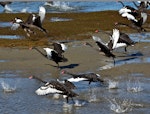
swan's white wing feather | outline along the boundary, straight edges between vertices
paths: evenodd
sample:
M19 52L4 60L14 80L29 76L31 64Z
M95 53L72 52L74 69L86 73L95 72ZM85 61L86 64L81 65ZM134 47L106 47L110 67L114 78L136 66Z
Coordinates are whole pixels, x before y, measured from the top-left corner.
M131 12L131 10L126 8L127 7L124 7L119 10L119 14L128 13L126 12Z
M46 11L44 7L42 6L40 6L39 9L39 14L41 22L43 22L43 21L45 17Z
M147 13L141 13L141 17L143 18L143 23L141 24L144 24L146 22L147 18Z
M93 40L99 42L104 45L106 46L106 43L102 42L101 38L97 36L92 36Z
M62 50L65 51L67 50L67 46L65 44L61 44Z
M113 29L113 33L112 37L113 41L113 45L112 49L114 49L116 46L120 36L119 30L117 29Z
M115 47L115 48L124 47L127 45L124 43L117 43Z
M81 78L77 77L79 78L72 78L66 79L71 82L76 82L88 80L85 78Z
M93 40L98 42L102 42L100 38L96 36L92 36Z
M129 20L134 20L132 21L138 22L138 20L132 15L128 13L124 13L120 16L125 17Z
M52 55L52 51L55 51L53 49L49 48L43 48L46 52L48 59L51 59Z
M47 85L49 86L42 86L34 92L38 95L54 94L55 93L63 93L63 92L52 87L52 85Z

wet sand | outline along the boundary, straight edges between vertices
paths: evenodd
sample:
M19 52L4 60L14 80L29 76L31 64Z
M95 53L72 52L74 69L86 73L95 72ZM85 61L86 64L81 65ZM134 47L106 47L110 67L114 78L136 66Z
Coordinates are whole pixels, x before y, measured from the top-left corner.
M0 48L0 69L1 73L3 72L7 72L11 71L17 74L20 74L22 78L23 77L27 77L31 75L37 75L35 76L54 78L59 78L62 76L60 73L61 70L67 70L74 73L95 72L101 74L102 77L112 78L118 76L123 75L127 75L132 73L136 73L143 74L146 76L148 76L150 72L149 69L149 62L145 61L144 63L144 58L148 58L150 56L150 52L146 51L150 49L149 43L145 43L141 42L137 44L133 47L128 47L128 51L125 55L123 49L118 49L113 52L118 56L127 56L127 54L139 53L139 52L143 54L143 56L137 56L137 58L141 61L139 62L131 62L130 64L130 60L126 60L127 57L117 57L115 60L117 65L113 66L113 60L110 58L106 57L102 54L101 54L92 48L88 46L83 46L84 41L85 42L90 42L96 49L97 47L92 39L87 40L71 42L66 44L68 47L68 49L64 54L65 57L68 58L68 62L62 63L60 63L60 69L55 68L57 65L52 61L45 58L39 53L35 50L29 50L29 47L25 47L5 48ZM114 67L109 69L101 70L99 70L99 68L109 64ZM42 48L44 47L38 47L44 54L44 52ZM123 61L125 60L125 62L119 63L119 61Z

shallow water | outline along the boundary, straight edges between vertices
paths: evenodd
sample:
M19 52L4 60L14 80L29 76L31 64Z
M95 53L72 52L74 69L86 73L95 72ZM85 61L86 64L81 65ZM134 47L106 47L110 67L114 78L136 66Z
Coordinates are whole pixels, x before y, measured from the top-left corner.
M122 58L115 60L115 64L114 65L113 61L110 63L106 65L100 67L98 70L101 70L110 69L114 67L118 67L122 65L128 64L139 63L139 64L142 63L150 63L150 57L138 57L134 56L136 57L130 57Z
M138 42L150 42L150 33L148 32L144 33L135 33L129 34L129 36L133 41Z
M144 74L132 73L124 76L122 75L113 79L107 79L108 83L113 87L114 84L117 87L113 88L106 86L104 86L97 82L98 83L91 83L89 86L88 82L81 82L73 83L76 85L77 89L73 91L79 94L79 97L74 98L75 103L73 103L70 99L69 104L67 104L65 99L61 96L57 99L52 96L54 95L40 96L36 95L35 90L42 85L41 83L33 79L23 78L22 79L21 73L22 75L23 71L2 71L0 74L0 97L1 101L0 105L0 113L9 113L14 114L25 113L40 114L44 113L57 114L65 113L64 114L68 113L75 114L82 114L83 112L87 114L92 114L90 113L99 114L100 111L102 114L115 112L118 113L126 112L130 114L131 113L142 113L150 111L149 108L149 96L150 92L149 90L150 84L149 86L149 81L145 76ZM63 78L68 78L68 75L66 75L62 78L61 76L60 80L65 79ZM139 90L137 91L132 91L133 88ZM118 82L117 86L114 82ZM44 78L48 78L48 76Z
M50 22L58 22L67 21L71 21L73 19L65 18L53 17L50 19Z
M0 38L3 39L19 39L24 38L24 36L16 35L0 35Z
M121 8L122 6L121 4L115 1L107 2L108 1L104 2L106 1L100 2L95 2L97 1L93 2L85 1L81 2L83 1L74 2L76 1L72 2L62 2L56 1L51 5L52 4L48 4L45 2L31 2L33 1L27 2L19 2L15 1L17 2L12 2L12 4L9 4L7 9L9 9L10 10L6 11L2 8L4 7L0 7L0 12L14 13L18 13L22 12L26 13L27 12L31 13L32 12L38 12L39 5L40 6L45 6L48 13L49 12L53 13L57 12L61 13L66 12L91 12L96 11L113 10L117 10ZM134 5L130 2L125 2L126 5L130 5L134 7Z
M9 22L1 22L0 20L0 27L11 27L12 24Z

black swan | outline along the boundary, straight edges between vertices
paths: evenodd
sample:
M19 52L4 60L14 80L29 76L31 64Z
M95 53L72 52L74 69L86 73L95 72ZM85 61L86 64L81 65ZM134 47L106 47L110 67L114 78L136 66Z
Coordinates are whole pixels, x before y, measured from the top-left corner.
M39 78L35 76L31 76L28 78L32 79L36 79L43 83L44 83L44 85L40 87L40 88L35 91L37 95L42 95L53 94L57 93L55 94L60 94L64 96L66 99L68 104L69 98L70 97L74 102L73 97L75 97L79 95L77 94L76 93L72 91L72 83L68 81L66 83L66 80L64 84L59 82L60 81L52 81L48 82L44 81Z
M14 30L18 29L20 26L21 26L23 30L28 34L26 35L30 37L30 33L37 34L32 30L31 29L31 28L35 28L41 31L46 34L47 34L47 30L46 29L42 27L42 23L45 17L46 12L45 8L41 6L40 8L39 6L39 15L31 14L30 14L28 18L25 22L20 18L16 17L13 22L11 29Z
M64 70L60 73L65 74L67 74L72 76L72 78L66 79L70 82L74 82L85 81L89 81L89 84L91 84L91 82L99 82L104 83L104 80L100 78L100 75L98 74L92 73L78 74L74 74L69 72L65 70Z
M61 55L56 51L54 49L48 48L43 48L46 53L46 54L41 51L37 48L36 47L33 47L29 49L34 49L46 58L55 62L56 63L58 68L59 68L59 62L67 62L68 60L68 59Z
M125 33L119 31L120 35L119 36L118 42L117 42L119 45L120 42L120 47L123 46L125 47L125 52L127 52L127 47L130 46L134 46L134 44L138 43L134 41L129 37L130 36ZM112 36L112 34L101 30L97 30L94 32L99 33L97 32L102 32L106 34L110 37ZM112 44L108 43L108 45L110 48L111 50L112 48ZM118 47L119 47L119 46L118 46Z

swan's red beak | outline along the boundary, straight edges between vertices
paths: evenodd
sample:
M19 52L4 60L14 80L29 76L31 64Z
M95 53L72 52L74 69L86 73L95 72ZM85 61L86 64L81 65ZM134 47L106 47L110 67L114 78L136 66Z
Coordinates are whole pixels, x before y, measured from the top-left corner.
M29 76L29 79L32 79L33 77L34 76Z
M30 47L29 50L32 50L32 47Z
M62 72L61 70L61 74L64 74L65 73L64 69Z
M117 22L113 23L116 25L119 23Z
M99 31L100 30L95 30L95 33L98 33Z

